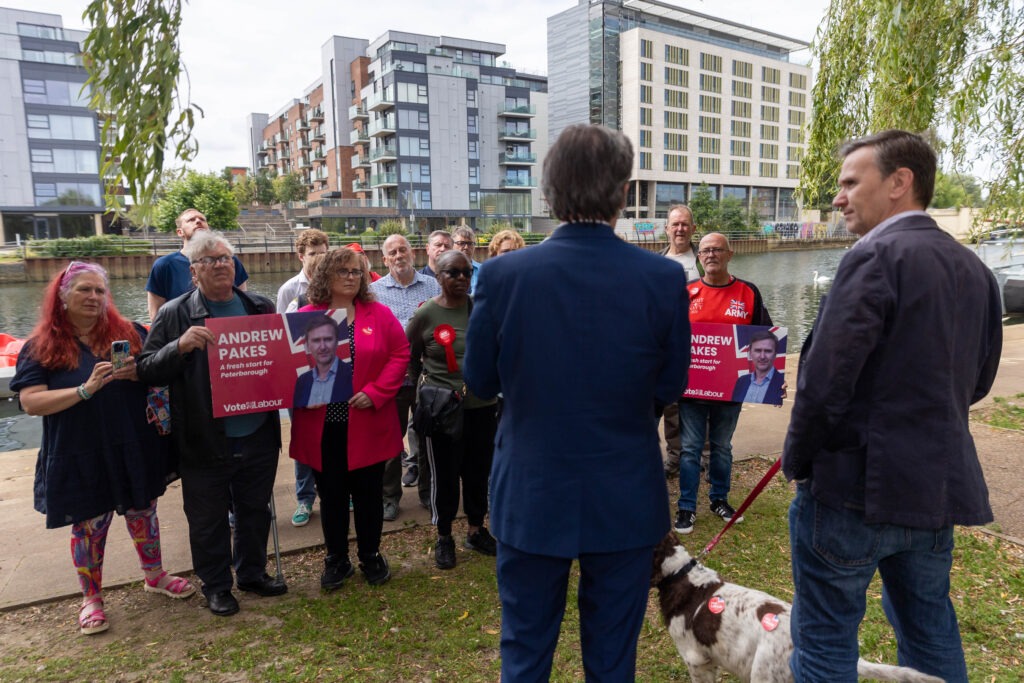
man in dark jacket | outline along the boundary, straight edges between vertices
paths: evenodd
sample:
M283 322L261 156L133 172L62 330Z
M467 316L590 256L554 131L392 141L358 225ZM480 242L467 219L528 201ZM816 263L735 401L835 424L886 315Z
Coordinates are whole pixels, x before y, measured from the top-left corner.
M245 293L234 286L233 247L218 233L203 231L190 240L186 254L197 289L169 301L160 309L138 361L139 380L154 385L169 385L172 439L180 461L184 510L189 524L189 536L194 569L201 580L210 611L219 616L230 616L240 609L231 589L233 581L231 570L233 562L239 589L265 596L285 594L287 586L266 574L266 551L270 520L268 506L276 473L280 441L280 424L276 410L214 419L206 346L216 341L205 325L206 318L274 313L274 304L265 297ZM232 502L235 515L234 556L227 512Z
M795 650L790 662L796 681L856 681L858 628L865 611L865 594L876 569L882 578L882 606L896 633L899 663L950 681L968 681L955 610L949 597L954 525L980 525L992 520L987 490L968 425L968 407L986 395L994 381L1001 349L1001 306L996 280L978 258L940 229L924 210L933 196L936 156L922 137L895 129L846 144L834 206L842 211L849 231L861 237L841 261L830 293L801 355L797 392L783 454L783 469L788 479L800 482L789 514L795 596L791 629Z

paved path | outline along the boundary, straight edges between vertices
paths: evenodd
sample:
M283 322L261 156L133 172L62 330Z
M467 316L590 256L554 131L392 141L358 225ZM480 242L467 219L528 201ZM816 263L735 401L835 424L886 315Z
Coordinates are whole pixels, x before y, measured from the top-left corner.
M6 529L0 551L0 609L7 609L79 594L78 584L70 563L69 528L45 530L43 517L32 509L32 490L36 449L0 453L0 514ZM1010 539L1024 539L1024 499L1019 474L1024 464L1024 434L975 425L973 431L986 475L997 524ZM780 407L745 405L734 440L734 453L737 460L760 455L775 457L780 454L792 401ZM294 508L294 479L291 459L281 456L275 490L281 548L285 554L323 544L318 512L307 526L295 529L289 521ZM174 483L160 500L159 507L165 568L175 573L191 571L186 525L182 509L180 483ZM141 580L136 557L121 518L115 519L109 534L104 569L104 586L114 586ZM1024 391L1024 325L1006 327L1004 349L993 395L1008 396ZM415 489L405 489L398 521L385 524L385 532L401 529L410 524L429 524L429 515L419 504ZM789 356L787 374L795 387L796 356ZM288 572L288 557L283 560L285 577Z

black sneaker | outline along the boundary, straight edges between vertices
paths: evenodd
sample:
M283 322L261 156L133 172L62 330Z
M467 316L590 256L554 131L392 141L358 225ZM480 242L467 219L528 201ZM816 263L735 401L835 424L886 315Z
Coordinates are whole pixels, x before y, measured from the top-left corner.
M686 510L678 510L673 527L676 532L683 534L688 534L692 532L695 524L696 516L695 512Z
M453 537L449 536L439 536L435 545L435 563L438 568L444 570L453 569L456 565L455 545Z
M347 557L343 561L329 556L325 561L325 569L321 576L320 583L322 589L330 591L335 590L341 587L347 579L354 575L355 569Z
M496 556L496 541L486 528L482 526L475 532L466 536L465 547L485 555Z
M729 504L726 500L718 500L710 502L710 510L727 522L731 521L736 514L736 512ZM735 522L739 523L743 521L743 517L739 516Z
M360 560L360 569L363 573L367 581L371 585L381 585L390 580L391 576L388 563L385 557L378 552L371 560L364 562Z
M401 480L402 486L408 488L417 486L419 477L418 476L418 465L410 465L403 475Z

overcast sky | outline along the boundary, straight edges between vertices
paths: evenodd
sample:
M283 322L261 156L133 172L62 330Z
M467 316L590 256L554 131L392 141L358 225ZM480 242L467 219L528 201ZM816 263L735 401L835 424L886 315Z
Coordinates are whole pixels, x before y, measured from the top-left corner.
M406 0L313 2L270 0L192 0L183 11L181 46L189 76L191 101L203 108L206 117L198 121L194 133L201 151L191 166L202 171L249 165L246 117L251 112L274 113L293 98L301 97L303 90L320 76L320 48L332 34L372 40L388 30L474 39L507 45L504 59L517 69L547 74L546 41L548 17L576 5L578 0L432 0ZM712 3L689 0L674 0L677 6L810 42L828 4L827 0L804 0L798 3L769 2L764 0L722 0ZM0 0L6 6L62 15L65 28L87 29L81 17L88 0Z

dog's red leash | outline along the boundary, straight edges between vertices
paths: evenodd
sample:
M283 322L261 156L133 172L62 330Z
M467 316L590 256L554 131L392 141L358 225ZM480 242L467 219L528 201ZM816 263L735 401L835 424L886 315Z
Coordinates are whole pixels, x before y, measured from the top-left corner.
M728 523L722 529L707 545L699 555L701 559L707 555L715 546L721 538L740 517L761 492L763 489L779 470L781 465L781 458L778 458L758 483L751 491Z

